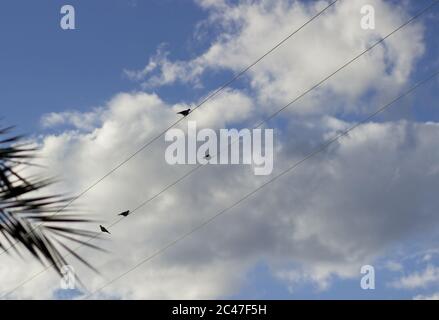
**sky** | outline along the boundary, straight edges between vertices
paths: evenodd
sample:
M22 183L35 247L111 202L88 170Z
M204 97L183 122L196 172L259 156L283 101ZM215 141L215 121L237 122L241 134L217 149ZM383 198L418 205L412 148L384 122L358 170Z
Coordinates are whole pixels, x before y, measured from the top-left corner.
M437 77L401 100L384 113L362 125L328 149L210 224L96 294L93 298L150 299L439 299L438 203L439 171L439 113L437 108L439 81ZM60 182L52 188L55 193L78 194L179 118L175 113L199 102L327 5L329 1L117 0L36 1L4 0L0 5L0 99L2 123L17 125L16 132L24 133L39 146L44 175L57 176ZM192 115L202 128L251 128L302 93L370 45L391 32L432 1L342 0L331 8ZM439 8L435 7L264 125L275 132L274 176L342 130L346 129L439 69L439 43L437 39ZM72 265L91 292L266 181L270 176L255 176L251 167L210 165L186 179L113 228L111 236L95 242L109 251L104 253L85 248L78 250L102 272L99 276L71 258ZM163 160L167 144L162 137L78 200L77 206L108 226L118 212L135 207L193 168L188 165L171 166ZM88 292L61 290L56 273L50 270L11 293L9 298L56 299L83 298ZM0 273L1 290L9 290L43 268L30 257L4 256ZM75 7L76 30L60 29L61 7L67 3ZM375 7L376 29L362 30L360 8L367 3ZM376 277L374 291L360 288L362 265L373 265Z

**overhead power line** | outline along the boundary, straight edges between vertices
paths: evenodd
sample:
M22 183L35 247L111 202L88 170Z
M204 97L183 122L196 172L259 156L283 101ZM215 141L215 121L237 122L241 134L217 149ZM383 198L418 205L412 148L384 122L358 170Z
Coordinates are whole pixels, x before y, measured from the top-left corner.
M121 274L107 282L86 297L86 300L109 285L122 278L139 267L162 253L212 222L222 215L240 204L267 186L276 181L280 178L293 171L308 160L328 148L333 143L337 141L341 138L347 135L356 128L363 124L384 111L395 103L411 93L416 89L439 75L439 71L436 72L413 86L408 90L396 98L380 108L362 120L336 136L325 143L320 147L310 153L300 160L252 191L248 193L230 206L224 209L195 227L188 232L164 246L151 255L146 257L136 264Z
M436 0L434 3L418 13L406 22L394 30L386 36L375 43L337 69L328 76L284 106L258 124L255 128L259 127L265 122L271 119L290 106L304 96L321 85L323 83L363 55L365 54L384 41L389 37L403 28L414 20L418 18L423 14L433 7L433 6L439 2ZM143 202L131 211L131 215L137 211L142 207L162 194L183 180L204 165L198 165L189 171L181 177L172 183L167 186L159 192L150 198ZM37 273L32 276L4 295L3 297L13 292L20 287L25 284L29 282L50 268L50 264L48 267ZM125 218L119 218L109 225L109 229L118 223ZM102 233L97 233L94 237L90 238L88 242L98 237ZM84 245L80 245L72 251L76 251ZM220 153L212 156L215 157ZM70 254L65 255L69 256Z
M226 82L196 105L192 110L188 117L197 109L216 96L257 64L281 46L292 37L325 12L338 2L340 0L335 0L309 19L297 29L284 38L273 47L258 58L245 68L236 74L233 78ZM124 160L118 164L80 193L74 197L61 208L52 215L55 216L66 209L68 207L74 202L90 191L113 173L123 166L132 159L161 137L169 130L181 122L186 118L181 118L170 125L164 130L143 145L133 153L131 154ZM12 245L0 252L0 256L17 245L20 241L15 241ZM42 222L29 230L24 236L27 236L35 231L35 229L42 225Z

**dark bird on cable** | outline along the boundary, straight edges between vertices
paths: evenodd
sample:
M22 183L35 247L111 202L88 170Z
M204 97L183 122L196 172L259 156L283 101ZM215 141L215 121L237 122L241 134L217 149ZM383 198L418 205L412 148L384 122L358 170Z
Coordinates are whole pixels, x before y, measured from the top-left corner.
M185 117L190 113L191 109L190 108L185 110L184 110L177 113L178 114L180 114L184 116Z
M129 215L130 214L130 210L126 210L128 211L125 211L117 215L125 217Z
M211 157L208 150L206 150L205 157L203 157L207 160L210 160L211 158Z
M104 226L100 225L100 229L102 233L103 232L106 233L111 234Z

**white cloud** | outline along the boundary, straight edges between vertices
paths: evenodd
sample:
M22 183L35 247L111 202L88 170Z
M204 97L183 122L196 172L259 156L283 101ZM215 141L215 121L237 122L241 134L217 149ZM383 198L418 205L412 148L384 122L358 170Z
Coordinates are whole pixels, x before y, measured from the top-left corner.
M365 124L329 152L309 162L292 175L280 180L252 199L124 278L104 290L105 296L120 296L126 298L212 298L231 294L238 289L245 273L253 264L261 259L293 289L297 281L312 281L320 289L328 288L334 277L357 277L360 265L371 261L397 240L409 237L418 230L434 231L438 223L435 211L437 201L422 191L437 188L439 177L426 175L427 169L439 160L439 154L435 154L439 125L401 123ZM253 175L250 169L234 167L209 167L198 173L113 228L111 237L103 245L110 250L111 254L100 254L87 250L80 251L103 272L103 279L74 264L91 289L96 288L154 252L253 189L262 179ZM142 137L155 116L157 130L174 116L173 111L160 111L158 98L141 94L120 96L112 101L104 123L92 133L75 133L47 137L43 145L43 154L72 190L79 190L104 173L126 154L148 138ZM79 204L110 223L117 212L132 208L155 193L190 168L169 166L162 160L165 145L161 141L153 148L142 154L87 194ZM53 274L50 278L42 277L16 293L21 296L42 297L59 282ZM301 157L300 150L291 150L288 141L281 141L283 148L277 156L276 166L278 171ZM15 266L15 271L25 277L30 271ZM394 177L396 162L401 173ZM415 188L419 198L412 197ZM124 110L125 119L118 116ZM423 157L429 151L432 157ZM149 104L158 103L155 108Z
M72 126L76 129L85 130L90 130L96 126L102 111L101 109L96 109L92 112L83 113L75 111L70 111L58 113L54 113L54 112L43 115L41 123L44 128L50 128L63 126L67 125Z
M136 81L140 81L147 77L149 77L147 81L143 83L143 88L150 88L172 83L178 80L194 84L200 87L201 85L197 78L203 71L201 67L197 66L197 62L195 61L189 63L181 62L173 62L168 59L169 52L165 50L165 44L162 44L158 49L155 55L150 58L148 64L141 70L124 70L124 74L130 79ZM159 70L161 73L150 76L153 72Z
M401 263L393 261L388 261L385 265L385 267L389 270L393 272L398 272L403 270L403 265Z
M432 265L428 265L424 270L420 272L418 271L403 277L395 281L391 285L396 288L411 289L424 288L439 283L439 268Z
M248 80L258 98L261 107L268 111L272 110L273 104L279 105L287 102L312 86L379 39L385 36L409 19L402 7L379 0L369 1L357 0L355 1L342 1L336 5L336 10L330 10L309 25L248 72ZM171 84L178 81L185 83L199 82L202 74L210 70L231 70L239 72L306 21L330 2L318 1L305 3L298 1L247 1L227 5L223 2L199 1L210 14L203 28L219 25L222 31L205 52L189 61L169 61L166 56L153 57L144 71L133 73L138 80L145 77L147 86ZM324 89L317 90L299 106L292 108L295 112L308 113L328 113L342 110L357 113L363 111L355 101L369 91L380 91L385 88L390 97L402 85L406 82L415 62L424 50L422 27L419 23L412 23L403 29L328 82ZM378 24L376 30L365 31L360 26L360 8L366 3L375 6ZM336 98L331 105L327 105L327 97L332 95ZM152 66L159 72L149 77Z
M435 293L431 295L417 295L412 299L417 300L439 300L439 293Z

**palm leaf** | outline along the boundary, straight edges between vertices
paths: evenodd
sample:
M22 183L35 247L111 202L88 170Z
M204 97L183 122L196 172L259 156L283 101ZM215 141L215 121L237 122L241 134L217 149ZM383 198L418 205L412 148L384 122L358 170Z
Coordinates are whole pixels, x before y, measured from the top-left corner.
M41 196L43 190L54 182L52 179L34 177L25 177L17 171L19 166L30 167L35 154L35 148L23 142L23 136L10 136L12 127L0 129L0 171L0 249L8 254L14 252L20 256L23 249L43 264L51 264L60 276L62 268L67 263L61 251L68 253L91 269L97 271L94 267L72 249L71 244L75 243L96 249L100 248L88 243L90 238L96 238L98 233L85 230L76 227L77 225L92 222L76 215L62 213L71 199L58 195Z

